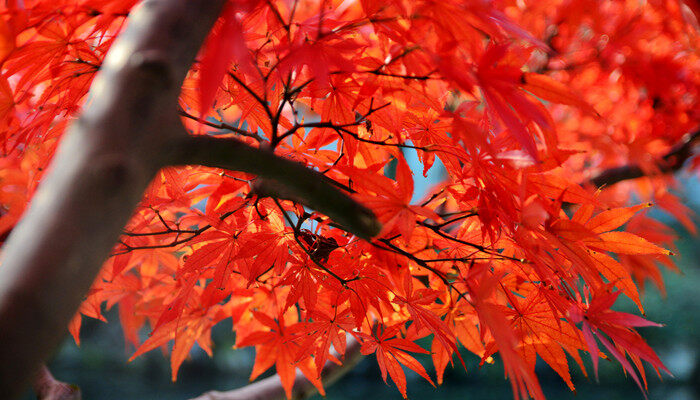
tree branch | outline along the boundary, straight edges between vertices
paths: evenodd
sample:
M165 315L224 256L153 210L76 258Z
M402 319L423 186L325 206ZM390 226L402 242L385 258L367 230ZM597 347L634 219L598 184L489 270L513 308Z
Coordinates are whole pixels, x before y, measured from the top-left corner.
M76 386L62 382L55 379L46 365L42 364L38 374L34 382L34 390L38 400L81 400L81 390Z
M177 164L193 164L247 172L266 178L266 188L274 187L274 193L263 193L274 197L293 200L323 213L339 224L358 236L367 239L377 235L381 227L374 214L368 209L358 203L336 187L335 183L324 175L297 162L277 156L272 151L253 147L233 138L222 139L209 136L189 136L181 143L179 155L173 162ZM274 182L271 186L270 181Z
M237 389L225 392L212 391L190 400L286 400L286 396L278 375L275 375ZM350 335L347 335L347 343L345 359L341 366L330 361L326 363L321 373L324 386L329 386L355 367L363 357L360 352L361 344ZM292 400L299 400L309 398L318 391L316 389L311 382L307 380L301 372L298 370L295 379ZM334 350L334 354L337 358L339 356Z
M177 114L177 104L182 82L206 36L221 10L224 0L145 0L130 14L128 25L110 50L90 89L88 105L66 133L46 174L24 217L11 234L3 250L3 259L0 271L0 392L4 399L14 399L21 395L39 369L40 364L49 357L65 336L67 324L75 313L151 179L163 165L172 142L187 134Z
M678 171L688 159L694 155L693 149L700 141L700 128L686 135L683 140L674 146L661 158L657 164L658 171L663 174L672 173ZM635 164L608 169L603 171L589 180L594 187L610 186L622 181L639 178L648 175L640 166Z

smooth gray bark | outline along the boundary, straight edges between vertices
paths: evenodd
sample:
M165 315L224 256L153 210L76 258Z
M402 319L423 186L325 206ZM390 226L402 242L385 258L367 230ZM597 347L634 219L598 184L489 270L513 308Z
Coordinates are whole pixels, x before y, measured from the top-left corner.
M124 32L113 46L91 88L87 106L79 119L69 128L25 216L13 231L5 245L0 273L0 392L5 400L17 398L25 389L43 361L47 359L65 336L66 326L76 311L151 179L162 165L163 157L173 140L186 134L177 114L177 101L181 84L203 41L221 10L224 0L147 0L135 9Z
M253 148L239 141L190 136L181 123L177 105L182 82L204 40L220 13L225 0L145 0L131 12L127 27L112 47L90 89L88 105L66 133L46 174L24 217L13 230L4 247L0 269L0 393L5 400L17 398L64 337L68 323L75 313L150 181L160 168L170 165L196 164L246 171L277 181L300 201L334 218L358 236L367 238L379 232L380 226L373 214L336 188L328 179L298 163L278 157L270 151Z

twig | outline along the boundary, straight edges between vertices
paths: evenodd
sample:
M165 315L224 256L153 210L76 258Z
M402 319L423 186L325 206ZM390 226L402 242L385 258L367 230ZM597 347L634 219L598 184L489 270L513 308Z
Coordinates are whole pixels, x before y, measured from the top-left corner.
M198 122L207 126L221 130L227 130L238 134L242 136L250 137L260 142L263 140L257 133L250 132L222 122L217 124L197 117L183 110L179 110L180 115L187 118Z
M275 375L235 390L224 392L212 391L190 400L286 400L286 396L278 375ZM347 345L343 363L339 365L329 361L325 365L321 373L322 381L325 386L329 386L356 366L362 358L360 351L361 346L359 342L350 335L347 335ZM311 382L307 380L301 372L297 371L294 383L292 398L294 400L299 400L309 398L318 391L316 389ZM336 358L339 355L334 351Z

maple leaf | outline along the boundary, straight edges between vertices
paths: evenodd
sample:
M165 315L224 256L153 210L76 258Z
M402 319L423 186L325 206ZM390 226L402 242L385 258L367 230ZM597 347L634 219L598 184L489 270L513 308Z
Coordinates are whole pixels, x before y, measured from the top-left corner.
M528 91L542 99L556 103L569 105L577 107L586 113L595 116L600 116L593 107L586 102L579 96L571 92L571 90L563 84L545 75L530 73L524 73L522 77L523 84L522 88Z
M320 375L327 361L331 344L339 355L344 355L346 351L347 340L345 332L351 332L354 326L351 317L350 308L330 315L320 310L311 310L308 315L312 321L305 326L304 332L308 337L305 342L312 346L315 342L319 342L315 345L314 360L317 372ZM303 344L302 347L308 347Z
M404 278L403 288L406 296L397 296L393 301L394 303L405 306L418 328L424 328L433 333L444 349L447 349L456 354L464 366L464 362L459 354L455 341L455 337L446 324L436 315L430 310L423 307L433 303L438 296L437 292L431 289L421 289L413 290L413 284L411 274L406 274Z
M418 216L438 221L442 219L429 208L410 204L413 192L413 181L412 174L404 158L397 158L396 181L383 176L372 174L368 171L359 171L355 169L347 169L348 173L364 176L363 187L375 194L361 196L363 203L369 206L375 212L383 227L380 236L384 236L396 229L406 241L410 241Z
M584 348L580 335L572 326L561 322L556 316L546 299L537 292L533 292L522 302L512 295L507 294L512 308L505 310L505 314L512 317L511 322L519 332L522 341L528 345L519 349L525 360L534 366L535 354L539 355L551 368L555 370L573 392L574 387L569 370L568 364L564 350L577 357L577 351Z
M534 121L544 129L551 129L549 120L544 112L527 98L521 91L517 90L520 69L514 66L506 65L496 65L507 53L508 43L503 43L488 46L479 60L476 69L476 78L483 93L487 105L501 120L506 126L511 134L534 159L538 159L538 152L532 136L527 130L528 121Z
M331 29L334 22L332 18L325 18L321 21L320 16L311 18L298 24L299 29L289 42L280 45L277 51L284 55L281 59L278 67L281 74L285 76L295 71L299 74L304 66L308 67L311 76L314 80L314 84L324 88L330 83L330 75L339 71L346 72L351 72L355 70L355 66L346 55L352 54L362 46L351 38L329 31L325 32L321 30L321 24L326 24Z
M583 335L593 362L595 375L598 376L598 349L595 336L604 346L619 362L635 381L643 393L646 386L646 380L643 387L638 375L624 355L619 349L626 351L637 365L643 376L643 371L636 360L640 358L650 363L658 370L662 370L672 376L670 372L664 365L656 354L632 328L648 326L661 326L661 325L632 314L609 310L621 292L611 292L605 286L592 293L591 303L585 305L573 305L569 312L569 317L576 323L581 322ZM601 334L606 334L607 338Z
M321 394L325 393L316 369L310 366L311 360L307 358L305 362L296 362L299 358L297 352L305 349L298 349L294 343L299 338L298 325L288 325L287 318L282 315L276 320L261 312L253 311L253 316L269 330L254 332L237 342L238 347L256 345L256 357L250 379L253 380L274 364L288 399L291 397L296 367L298 366L307 378L311 381Z
M544 395L534 372L524 361L516 351L517 339L505 315L499 306L488 300L491 294L495 289L498 277L492 274L483 275L478 285L472 282L472 288L475 293L475 302L474 307L479 317L480 325L487 328L491 333L502 357L507 374L511 380L514 396L526 398L528 392L534 399L544 399Z
M69 241L83 228L45 235L49 227L90 226L96 238L122 236L76 314L63 316L77 343L83 316L104 320L103 309L117 306L127 343L137 346L135 356L173 342L170 356L173 378L195 344L210 354L212 325L231 317L238 346L257 347L252 379L275 365L286 395L290 397L297 367L319 388L324 367L340 361L330 351L347 352L346 334L361 340L363 354L375 353L385 383L389 376L404 397L408 392L404 366L433 381L412 353L427 353L414 342L432 333L431 354L439 384L460 343L487 364L500 356L515 396L544 398L534 368L539 357L573 389L568 354L585 373L579 350L589 350L596 374L599 356L612 355L641 387L646 384L642 360L665 372L662 362L633 328L655 325L641 317L610 310L619 293L629 297L644 314L640 294L648 277L664 292L661 265L673 270L673 230L642 212L653 202L695 233L691 210L682 204L672 173L682 168L697 171L698 106L697 2L612 2L601 8L592 1L530 2L403 0L359 1L227 1L198 55L192 37L205 34L203 25L184 35L145 40L144 48L125 45L145 38L130 30L158 30L165 22L200 23L187 16L140 19L136 0L6 0L0 15L0 243L30 230L14 229L40 183L70 191L64 199L37 207L56 207L74 197L82 208L34 226L36 240L23 240L23 247L51 238ZM135 197L116 205L123 190L95 197L90 188L50 180L72 174L81 182L99 175L112 156L129 167L120 184L131 189L153 178L135 212ZM163 96L148 78L132 88L132 50L168 55L163 61L185 81L163 94L171 107L153 107ZM354 237L335 220L376 222L372 213L356 214L324 198L331 190L347 204L370 208L384 228L375 240ZM103 218L132 214L123 232L101 230ZM93 260L92 243L82 240L69 260ZM316 196L288 196L276 188L293 183ZM57 144L70 136L87 138L68 155ZM265 173L268 159L296 168L274 170L274 184ZM36 253L40 259L62 258L56 245ZM82 211L93 197L105 200L105 210ZM424 192L413 173L422 169L432 185ZM138 92L137 107L110 107ZM33 290L62 305L69 297L51 298L59 290ZM59 164L94 159L95 169ZM57 264L50 273L31 271L37 277L72 271ZM110 124L95 127L95 104ZM81 278L48 283L75 289ZM99 134L126 123L121 134L103 138ZM139 332L148 324L152 333L141 345ZM324 203L328 216L304 205ZM175 14L187 7L162 7ZM129 40L116 40L124 29Z
M364 356L375 352L382 376L385 383L388 375L397 386L403 397L407 399L406 377L400 365L406 366L427 380L434 386L433 382L421 364L412 356L406 352L423 353L428 352L409 340L401 338L396 336L400 329L402 324L392 326L384 327L383 331L377 337L361 333L356 334L364 339L362 343L361 352Z
M200 118L204 116L209 109L219 86L230 64L235 60L244 71L250 72L254 70L250 54L245 42L243 28L237 17L238 12L248 12L258 6L259 0L249 0L244 2L236 1L227 2L222 12L220 26L214 29L204 47L200 69Z

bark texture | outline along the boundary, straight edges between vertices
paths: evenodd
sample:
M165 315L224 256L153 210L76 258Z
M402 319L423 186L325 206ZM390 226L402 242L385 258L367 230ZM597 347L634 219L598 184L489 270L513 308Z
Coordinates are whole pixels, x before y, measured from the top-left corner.
M177 100L182 82L208 32L219 14L224 0L146 0L134 10L127 27L110 51L90 90L88 106L66 134L50 167L25 216L13 231L5 245L0 273L0 392L4 399L14 399L21 395L39 369L41 363L48 358L65 336L67 326L151 179L162 165L162 155L175 138L186 134L177 114Z
M170 165L196 164L245 171L276 181L303 203L331 217L357 235L368 239L382 228L372 213L335 187L332 181L298 163L276 156L273 152L251 147L237 140L190 136L181 123L178 99L182 83L208 33L219 15L225 0L145 0L132 11L126 28L112 47L90 89L88 104L77 121L69 128L25 216L13 230L4 247L0 276L0 392L5 400L17 398L64 337L67 325L92 283L151 179L160 168Z
M274 197L292 200L306 205L315 210L321 211L345 229L365 239L369 239L380 232L381 226L371 211L353 200L335 186L333 181L319 172L309 169L297 162L276 156L267 148L253 148L233 138L222 139L208 136L191 136L186 138L181 148L182 152L172 164L193 164L242 171L265 177L277 187Z

